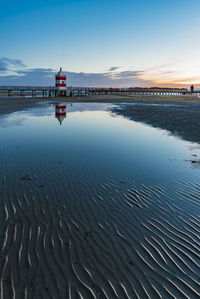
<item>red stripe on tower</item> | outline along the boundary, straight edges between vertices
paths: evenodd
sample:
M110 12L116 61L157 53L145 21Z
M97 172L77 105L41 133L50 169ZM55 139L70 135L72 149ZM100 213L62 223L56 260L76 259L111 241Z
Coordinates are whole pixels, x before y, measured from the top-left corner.
M66 76L56 76L56 80L66 80Z
M66 90L67 89L66 82L67 77L63 72L61 67L60 70L58 73L57 75L56 73L55 80L55 85L57 90L62 91Z
M56 83L56 87L66 87L66 84L60 83Z

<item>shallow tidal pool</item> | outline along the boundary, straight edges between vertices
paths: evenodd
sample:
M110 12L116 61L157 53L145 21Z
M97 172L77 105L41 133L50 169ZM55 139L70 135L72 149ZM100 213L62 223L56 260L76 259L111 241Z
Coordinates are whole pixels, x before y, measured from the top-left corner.
M112 112L113 104L78 103L66 105L66 116L56 116L54 103L39 104L34 108L0 117L0 298L113 298L200 298L200 191L200 145L184 141L166 131L124 118Z

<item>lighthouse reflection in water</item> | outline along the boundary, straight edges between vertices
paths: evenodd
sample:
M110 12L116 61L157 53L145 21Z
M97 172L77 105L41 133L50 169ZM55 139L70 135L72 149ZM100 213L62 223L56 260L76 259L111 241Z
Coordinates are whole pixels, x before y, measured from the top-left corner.
M55 116L58 120L60 124L61 125L63 121L66 117L66 105L62 104L56 104L55 109Z

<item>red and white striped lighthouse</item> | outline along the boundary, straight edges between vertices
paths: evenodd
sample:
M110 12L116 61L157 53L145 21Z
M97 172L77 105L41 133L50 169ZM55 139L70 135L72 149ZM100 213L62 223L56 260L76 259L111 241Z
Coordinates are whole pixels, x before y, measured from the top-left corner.
M66 105L62 104L57 104L55 107L55 116L58 120L60 122L60 126L61 125L66 116Z
M63 73L62 68L60 68L60 71L56 74L55 79L55 85L57 90L60 91L61 91L61 94L64 90L65 92L67 88L66 85L66 78L67 78L66 74Z

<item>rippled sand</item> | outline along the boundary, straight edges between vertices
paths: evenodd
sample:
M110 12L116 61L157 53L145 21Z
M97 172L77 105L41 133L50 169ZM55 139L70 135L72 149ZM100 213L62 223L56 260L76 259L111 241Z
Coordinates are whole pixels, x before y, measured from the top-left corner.
M166 187L158 185L150 186L128 182L112 180L98 186L88 189L87 180L83 173L79 173L82 179L79 184L63 186L56 177L53 185L49 183L42 184L39 177L26 175L20 178L21 183L8 189L9 178L1 176L0 209L0 240L1 258L0 262L1 292L1 298L200 298L200 238L200 184L196 183L176 182L176 191L169 195ZM45 191L47 187L50 191L48 196Z
M98 152L87 151L92 148L97 151L100 144L93 140L95 135L91 134L87 141L90 147L85 141L91 122L81 131L86 119L82 118L79 127L71 115L66 119L62 127L55 122L56 129L51 131L48 138L49 127L52 123L50 117L46 115L47 123L34 116L28 124L14 126L15 132L12 136L12 126L3 127L5 147L1 144L0 153L0 299L22 299L109 298L200 298L200 176L197 168L191 175L182 175L183 171L190 171L190 167L184 168L187 162L179 161L181 167L172 167L169 161L162 162L164 158L160 159L161 166L147 165L151 158L142 160L150 148L145 148L139 162L136 144L142 135L141 125L121 132L119 136L127 134L127 141L118 137L122 124L118 125L113 147L109 144L109 133L104 140L105 144ZM116 140L124 144L131 144L129 151L115 150ZM110 118L107 124L116 129L116 118ZM100 129L103 123L97 121L96 130ZM35 139L29 146L31 139L29 131ZM21 147L20 141L24 135L25 141ZM147 143L141 143L144 147L151 144L151 140ZM162 165L166 167L161 172L157 171ZM140 137L136 138L137 129L140 130ZM158 139L152 139L158 148ZM124 154L119 163L120 151ZM35 128L40 122L39 131ZM84 138L80 143L82 131ZM92 110L92 122L95 123ZM99 130L99 139L103 131ZM57 141L61 146L54 146ZM178 172L172 176L174 169ZM36 142L41 142L40 148ZM184 145L177 142L177 146ZM31 117L28 113L27 120ZM82 117L76 114L78 119Z

